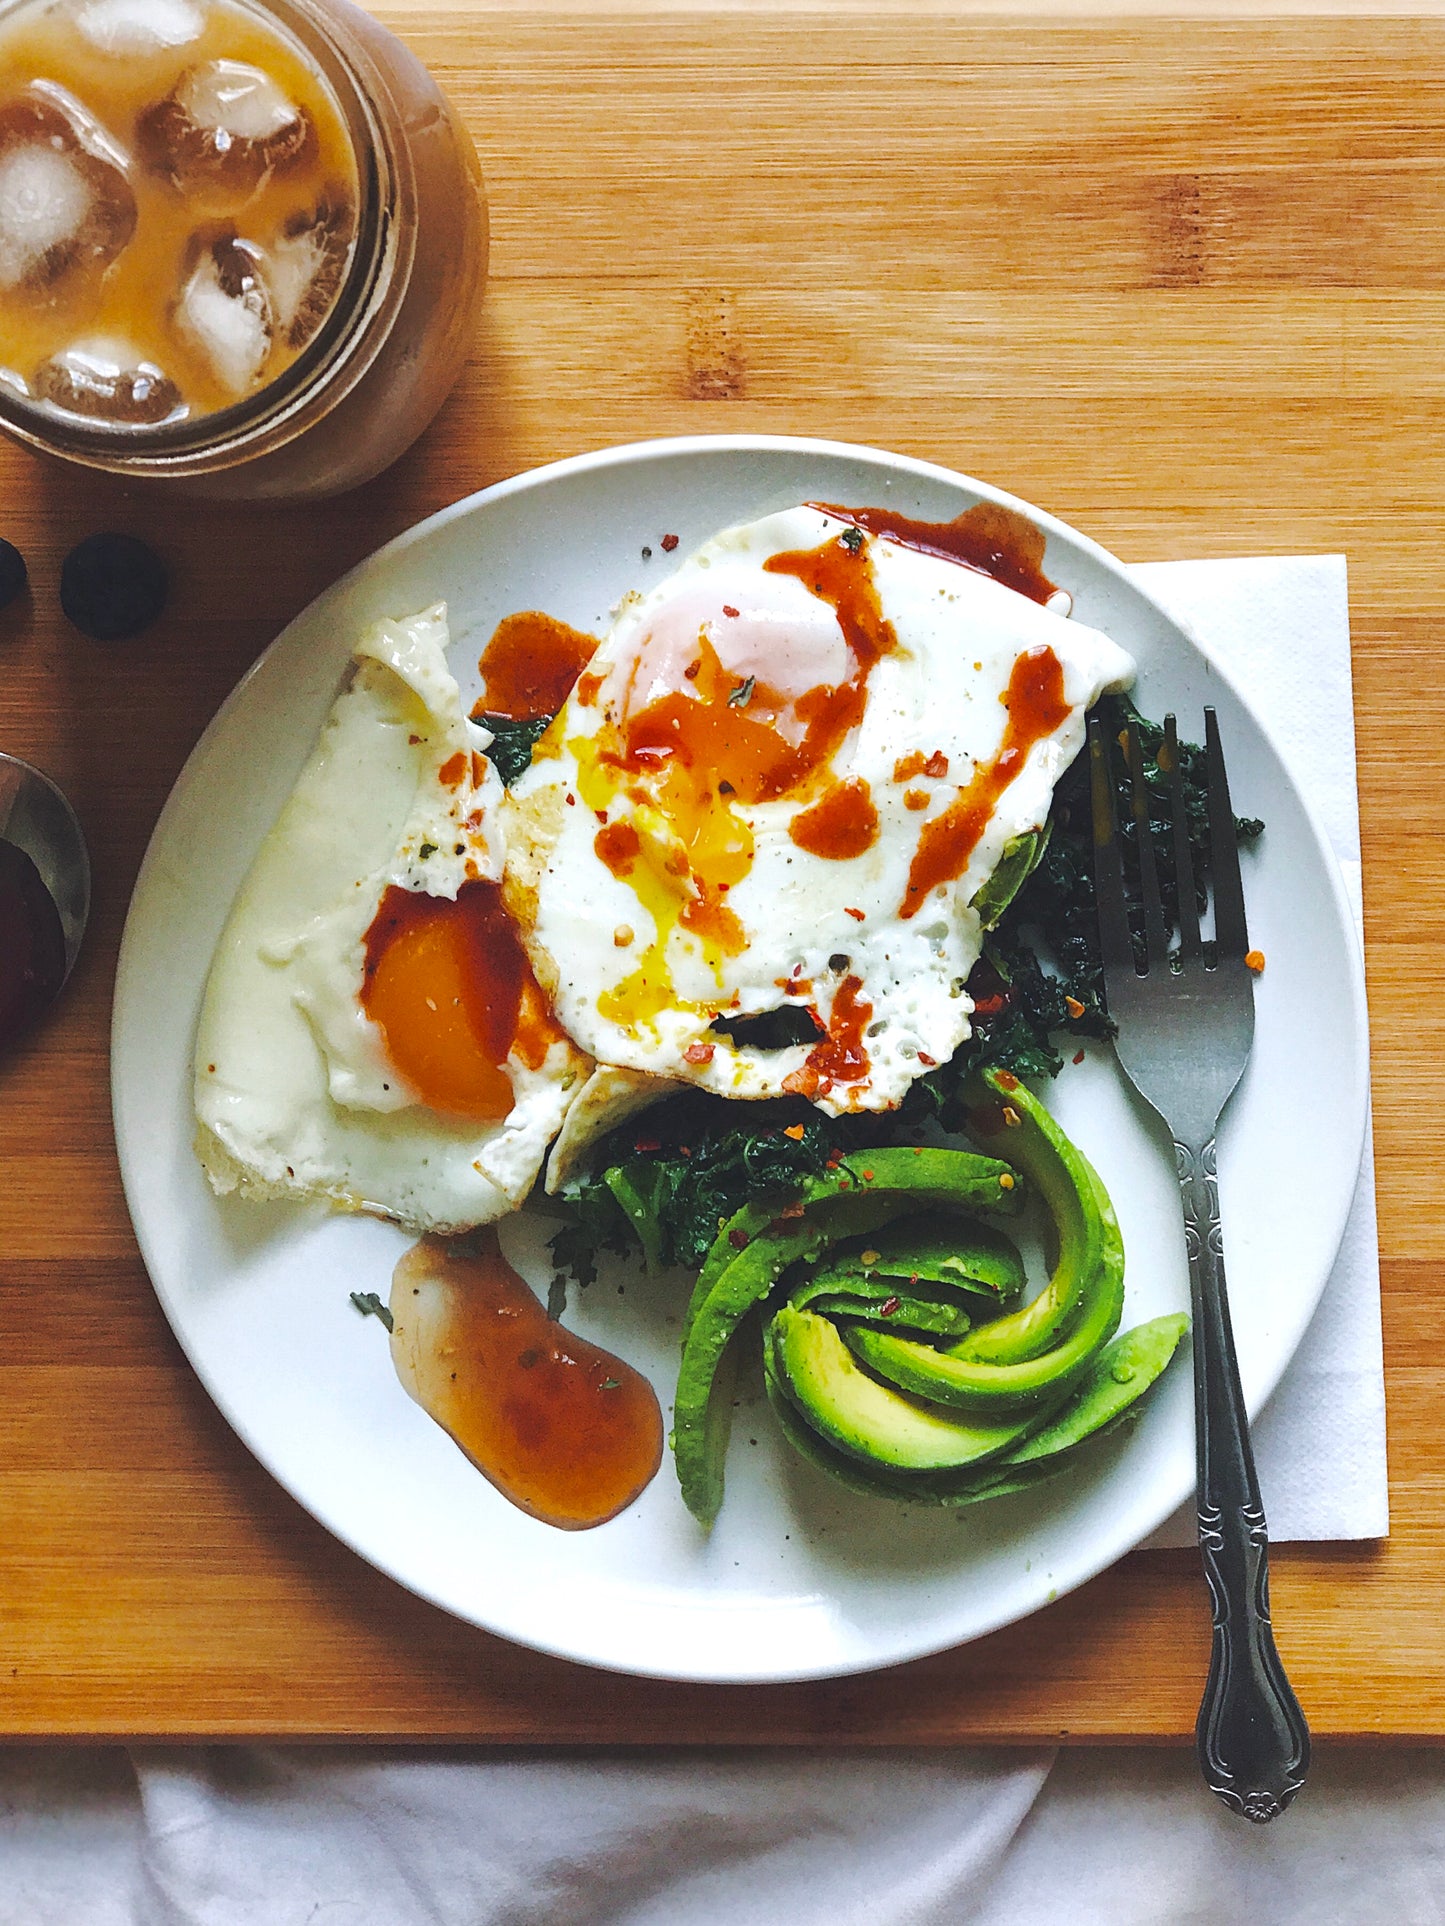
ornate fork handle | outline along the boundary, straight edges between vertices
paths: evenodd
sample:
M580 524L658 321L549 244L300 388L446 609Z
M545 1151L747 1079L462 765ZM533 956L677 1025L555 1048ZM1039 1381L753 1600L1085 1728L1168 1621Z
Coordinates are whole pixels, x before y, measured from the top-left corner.
M1311 1753L1308 1727L1276 1651L1269 1611L1267 1530L1256 1477L1226 1295L1214 1138L1197 1150L1175 1140L1183 1204L1192 1298L1198 1477L1199 1542L1212 1603L1212 1656L1196 1728L1197 1747L1206 1782L1227 1805L1258 1824L1282 1812L1303 1784Z

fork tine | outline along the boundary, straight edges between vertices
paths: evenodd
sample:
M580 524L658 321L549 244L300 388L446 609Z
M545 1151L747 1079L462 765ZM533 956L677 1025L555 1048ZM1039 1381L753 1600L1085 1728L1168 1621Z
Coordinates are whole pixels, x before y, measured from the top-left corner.
M1169 712L1165 719L1165 739L1159 761L1168 781L1178 893L1181 942L1181 961L1186 964L1198 960L1201 954L1201 937L1192 852L1179 751L1175 715Z
M1125 895L1122 859L1117 837L1114 789L1108 739L1097 715L1088 721L1094 865L1101 951L1106 980L1120 972L1136 973Z
M1216 939L1220 961L1243 958L1249 947L1235 823L1216 715L1212 707L1205 708L1209 814Z
M1127 758L1131 784L1133 813L1140 872L1141 896L1145 922L1147 964L1151 972L1168 967L1168 933L1164 920L1150 822L1148 789L1144 777L1142 751L1137 725L1131 719L1126 730Z

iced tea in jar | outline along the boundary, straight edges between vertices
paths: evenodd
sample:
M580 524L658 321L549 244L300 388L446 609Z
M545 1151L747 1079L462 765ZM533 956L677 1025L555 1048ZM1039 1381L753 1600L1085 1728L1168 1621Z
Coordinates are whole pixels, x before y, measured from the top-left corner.
M454 382L465 358L487 261L486 207L473 146L435 82L398 40L345 0L0 0L0 425L45 452L129 477L162 480L190 494L251 500L337 493L380 472L422 431Z

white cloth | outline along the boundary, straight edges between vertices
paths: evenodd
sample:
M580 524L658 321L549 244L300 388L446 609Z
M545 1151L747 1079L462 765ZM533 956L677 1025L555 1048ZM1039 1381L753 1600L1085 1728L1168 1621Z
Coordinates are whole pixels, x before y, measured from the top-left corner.
M1445 1753L1379 1748L1325 1751L1294 1808L1268 1828L1250 1829L1203 1790L1190 1754L1142 1748L1064 1752L968 1749L916 1753L667 1752L642 1755L288 1750L0 1751L0 1926L1045 1926L1445 1926Z
M1360 842L1346 569L1342 555L1149 564L1133 570L1142 586L1186 625L1235 681L1267 728L1331 842L1362 929ZM1373 1150L1368 1139L1356 1195L1337 1262L1311 1327L1253 1433L1263 1500L1272 1541L1375 1538L1388 1533L1385 1412ZM1148 1541L1153 1546L1194 1543L1193 1507L1185 1506Z

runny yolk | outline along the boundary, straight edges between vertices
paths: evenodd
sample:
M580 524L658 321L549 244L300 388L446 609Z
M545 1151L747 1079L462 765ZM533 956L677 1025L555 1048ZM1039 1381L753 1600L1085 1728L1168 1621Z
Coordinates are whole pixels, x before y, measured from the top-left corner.
M924 825L900 911L905 920L915 916L935 885L956 880L963 873L1001 795L1018 775L1031 748L1061 726L1071 711L1064 697L1063 669L1052 649L1041 645L1024 652L1015 660L1005 698L1008 720L1000 748L989 762L981 764L947 809Z
M865 542L858 537L769 557L764 569L795 578L833 609L854 665L845 682L818 684L793 696L756 678L742 680L724 665L704 628L682 687L674 688L571 745L578 757L580 799L588 808L605 813L620 793L627 795L635 845L619 836L620 823L608 823L595 840L598 854L618 876L625 876L654 920L656 935L629 976L599 1001L601 1014L630 1028L677 1004L665 953L668 939L679 925L697 937L714 969L746 947L747 931L725 898L751 870L754 833L738 807L807 794L820 782L837 748L863 718L871 669L898 641L882 610ZM824 807L815 832L841 858L871 845L878 824L865 784L840 784L840 798Z
M455 901L390 886L365 936L362 1007L382 1031L391 1063L424 1104L442 1113L483 1121L500 1121L510 1113L515 1099L506 1061L513 1053L530 1068L538 1068L559 1034L495 882L475 881L462 884Z
M507 615L499 624L478 661L485 689L480 710L518 720L550 717L561 709L579 676L598 647L598 639L540 611L525 611Z

